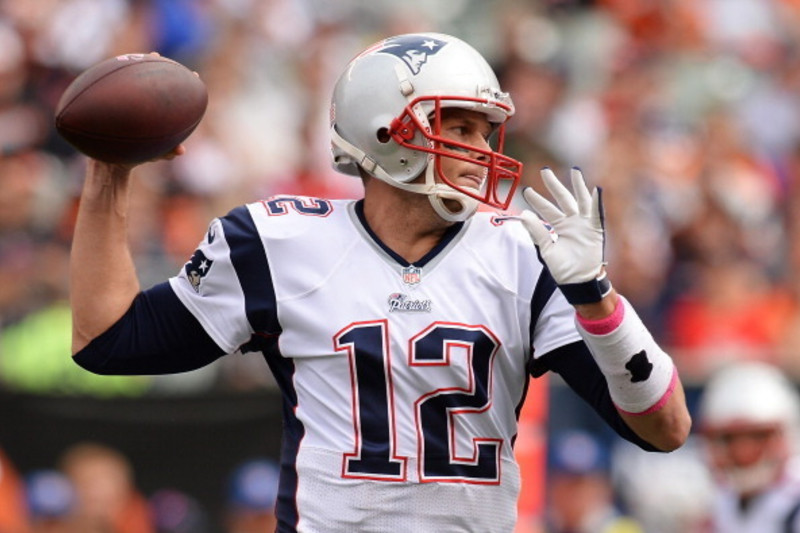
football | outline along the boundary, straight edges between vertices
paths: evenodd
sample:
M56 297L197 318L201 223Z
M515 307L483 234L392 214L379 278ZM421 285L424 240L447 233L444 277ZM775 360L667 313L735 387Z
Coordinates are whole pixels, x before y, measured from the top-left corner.
M169 152L186 139L195 129L205 114L208 98L206 87L198 75L180 63L155 54L126 54L104 60L85 70L70 83L57 104L55 116L55 126L60 135L77 150L92 158L111 163L135 164L154 159Z

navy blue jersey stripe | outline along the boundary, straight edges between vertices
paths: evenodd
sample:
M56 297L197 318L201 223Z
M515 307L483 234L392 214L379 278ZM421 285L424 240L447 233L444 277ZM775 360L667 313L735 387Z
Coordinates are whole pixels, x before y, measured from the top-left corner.
M275 292L266 253L254 222L246 206L241 206L232 210L224 217L220 219L230 251L232 264L235 270L244 294L246 315L253 330L260 333L278 334L281 330L277 317L277 309Z
M530 340L532 344L534 337L534 333L536 325L547 303L550 299L557 288L555 281L547 268L543 266L543 269L537 281L531 301L531 319L529 327ZM529 360L528 367L529 373L535 377L543 375L547 370L540 360L533 357Z
M557 288L555 281L547 268L544 267L539 277L530 302L531 315L530 328L530 338L532 342L536 325L545 307Z
M261 350L282 392L283 404L283 417L280 484L276 511L279 523L278 531L295 532L299 519L296 503L297 483L296 461L300 443L304 434L304 427L294 414L298 402L293 384L294 364L292 360L282 357L278 349L277 339L282 329L278 321L276 297L266 252L251 215L244 205L233 210L221 219L225 237L231 251L231 262L239 279L245 298L245 308L249 323L256 333L251 340L242 347L242 351Z
M529 328L530 342L533 342L535 327L547 303L550 299L555 291L557 286L548 269L544 267L538 279L530 302L531 316L530 324ZM537 360L532 357L528 364L529 374L538 377L544 374L548 370L542 366L537 364ZM526 381L520 403L515 410L517 420L519 420L520 414L526 398L529 386L529 378ZM516 438L516 434L512 440L512 447Z
M296 416L297 398L295 389L293 385L293 377L295 369L293 360L282 357L278 350L277 342L273 342L268 349L263 350L264 356L282 392L283 398L283 417L280 484L276 506L276 515L278 519L278 526L277 531L284 533L295 533L299 519L299 514L297 508L296 501L298 478L296 466L299 447L305 432L303 424Z

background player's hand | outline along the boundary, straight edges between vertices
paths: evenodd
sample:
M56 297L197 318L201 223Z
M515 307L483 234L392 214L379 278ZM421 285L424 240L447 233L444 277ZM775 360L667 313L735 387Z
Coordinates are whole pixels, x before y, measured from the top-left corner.
M521 214L522 222L530 234L552 276L559 285L570 285L591 282L601 276L604 263L604 227L601 191L597 187L590 195L580 170L574 167L571 171L572 193L563 185L549 168L543 168L540 173L546 187L556 202L557 206L529 187L523 191L523 197L536 214L526 210Z

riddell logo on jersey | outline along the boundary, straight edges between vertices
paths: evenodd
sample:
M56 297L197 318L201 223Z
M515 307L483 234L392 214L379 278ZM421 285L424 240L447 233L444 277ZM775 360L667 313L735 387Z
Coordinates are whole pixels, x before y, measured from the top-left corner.
M397 311L404 312L430 312L432 308L432 303L430 299L422 300L409 299L406 294L398 293L394 293L389 296L388 302L389 304L389 312L393 312Z

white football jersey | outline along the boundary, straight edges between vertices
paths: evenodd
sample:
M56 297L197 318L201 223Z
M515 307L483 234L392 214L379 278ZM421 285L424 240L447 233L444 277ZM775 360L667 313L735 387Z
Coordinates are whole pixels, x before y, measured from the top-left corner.
M412 266L383 246L364 224L356 201L279 196L238 208L210 225L208 235L184 270L169 282L178 296L221 348L230 354L246 346L261 346L285 398L281 491L278 508L282 531L323 532L511 532L514 526L520 479L512 448L528 378L526 366L531 358L581 339L574 326L574 311L542 269L529 235L517 220L494 213L480 213L452 230L439 246Z

